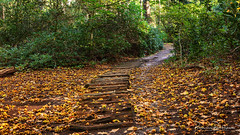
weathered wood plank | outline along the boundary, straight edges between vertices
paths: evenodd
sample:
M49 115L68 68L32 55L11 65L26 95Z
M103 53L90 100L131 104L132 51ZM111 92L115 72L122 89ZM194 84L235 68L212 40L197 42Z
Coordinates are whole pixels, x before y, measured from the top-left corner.
M110 94L112 95L107 95L101 96L103 95L98 96L94 96L86 97L87 98L83 97L82 100L82 101L86 101L95 99L104 98L105 99L106 98L110 99L109 98L115 99L116 98L120 98L124 96L127 96L127 94Z
M70 130L77 131L87 131L92 130L103 129L107 129L117 127L117 128L122 127L126 127L131 126L135 123L131 122L122 122L118 123L114 123L106 124L101 124L90 126L83 126L75 124L71 124L70 126Z
M128 119L133 119L132 116L133 118L133 114L128 112L124 112L124 113L115 114L110 116L99 119L97 119L89 121L89 123L97 124L104 123L113 122L114 119L118 119L119 121L130 120Z
M120 77L124 76L127 77L125 76L129 77L129 74L107 74L103 75L99 75L100 78L107 77L113 77L122 76Z
M112 91L108 92L94 93L90 93L82 95L83 96L97 96L104 95L113 94L117 94L128 93L132 91L125 90L123 91Z
M87 84L90 86L101 86L114 85L129 85L129 81L112 81L108 82L99 82Z
M115 92L120 91L126 91L127 87L122 87L124 88L113 89L115 88L103 89L93 89L89 92L109 92L114 91L112 92L117 91Z
M110 88L116 89L124 87L127 87L127 85L106 85L104 86L89 86L89 89L112 89Z

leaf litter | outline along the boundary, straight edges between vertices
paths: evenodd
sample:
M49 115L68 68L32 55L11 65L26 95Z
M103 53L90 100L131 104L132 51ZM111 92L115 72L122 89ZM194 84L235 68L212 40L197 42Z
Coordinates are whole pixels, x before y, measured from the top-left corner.
M240 118L240 68L239 63L233 62L232 64L228 64L215 69L209 65L205 65L206 68L201 69L189 68L181 68L177 66L173 66L169 64L165 64L153 67L141 68L136 69L132 72L131 81L132 89L136 90L131 96L131 102L134 106L134 110L136 114L136 125L139 130L133 131L136 134L239 134ZM199 63L205 63L203 61Z
M157 66L139 68L132 70L131 77L131 93L129 101L132 104L135 115L135 126L127 128L125 132L118 129L112 129L109 134L113 134L117 132L122 132L122 134L238 134L240 122L240 98L240 68L239 63L234 62L231 64L225 65L218 68L214 68L207 65L203 69L181 68L173 65L165 64ZM61 68L57 69L46 69L44 70L19 73L12 77L0 78L0 134L43 134L51 133L72 134L89 134L88 131L76 133L68 131L69 124L78 121L83 122L90 117L96 117L91 113L91 108L86 105L82 106L80 98L83 94L88 93L88 90L84 88L84 84L88 83L90 79L110 70L101 68L91 69L76 69ZM107 108L107 105L102 105L102 108Z

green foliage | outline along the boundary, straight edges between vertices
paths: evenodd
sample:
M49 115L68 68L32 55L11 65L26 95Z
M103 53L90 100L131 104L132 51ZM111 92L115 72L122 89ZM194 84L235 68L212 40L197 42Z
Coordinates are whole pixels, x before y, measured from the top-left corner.
M83 35L84 35L83 30L79 29L62 28L61 31L55 32L47 32L47 31L35 33L32 37L27 39L26 43L18 47L14 47L9 49L2 50L6 53L0 53L3 55L0 55L1 59L0 63L8 65L2 65L2 66L13 65L20 65L26 67L34 68L49 67L63 66L76 65L84 61L88 50L89 50L89 46L84 46L85 42Z
M191 59L197 59L203 57L212 57L212 56L220 58L221 57L228 56L228 54L232 53L237 55L239 44L240 29L239 20L239 2L230 2L223 0L221 2L207 7L205 3L201 4L191 3L193 4L186 4L176 3L169 6L165 7L166 14L163 17L162 22L168 35L169 40L172 40L174 43L177 56L185 56Z
M1 41L0 66L20 66L23 68L35 68L65 66L76 66L86 64L95 65L97 61L101 61L114 60L119 57L125 55L141 56L152 53L162 48L163 42L162 43L163 33L156 28L152 28L144 19L141 15L142 11L139 5L135 4L134 2L122 4L117 3L109 4L110 6L103 5L102 3L94 1L77 2L70 5L63 1L55 1L46 5L47 1L36 2L31 0L17 2L14 1L5 5L10 9L6 15L6 19L1 22L0 29ZM19 6L11 6L15 4ZM15 13L21 10L21 12Z

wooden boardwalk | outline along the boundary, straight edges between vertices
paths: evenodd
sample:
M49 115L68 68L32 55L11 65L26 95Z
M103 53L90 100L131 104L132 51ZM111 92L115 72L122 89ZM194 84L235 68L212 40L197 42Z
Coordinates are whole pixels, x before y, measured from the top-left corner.
M140 59L122 63L114 68L110 71L102 75L100 75L96 78L92 80L90 84L85 85L89 92L89 93L83 95L81 101L81 106L87 106L89 114L84 119L80 119L79 122L75 122L75 124L70 125L70 130L77 131L85 131L106 129L123 127L132 126L134 123L134 110L133 106L129 102L129 96L132 91L129 87L130 83L129 82L130 77L130 73L132 69L137 67L149 65L150 66L159 64L165 59L166 59L172 55L170 52L172 45L165 44L164 49L156 54ZM83 110L79 110L78 116L87 114Z
M91 110L93 115L86 118L83 122L79 122L78 124L74 124L70 125L70 129L74 131L85 131L105 129L124 127L131 126L135 123L133 122L134 118L134 113L133 108L131 104L128 100L129 93L132 92L129 88L130 83L129 82L130 76L130 72L132 68L139 67L142 63L138 60L136 60L116 66L115 68L108 72L99 76L91 81L91 83L84 86L91 92L82 96L82 100L81 102L82 106L88 106ZM80 112L83 110L79 111Z

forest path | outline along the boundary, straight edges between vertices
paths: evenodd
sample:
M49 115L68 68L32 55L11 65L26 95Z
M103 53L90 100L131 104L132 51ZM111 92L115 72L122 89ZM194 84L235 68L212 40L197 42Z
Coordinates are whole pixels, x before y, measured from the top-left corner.
M87 119L82 123L74 124L70 126L70 129L74 131L88 131L93 134L125 134L129 131L128 128L122 128L125 127L129 127L135 125L134 114L134 107L129 103L130 93L134 90L129 88L130 82L129 83L130 78L131 70L138 67L144 67L142 68L151 67L162 63L162 61L168 58L173 55L170 51L173 49L172 44L168 43L169 44L165 44L163 50L159 51L159 52L152 55L135 60L123 63L116 66L110 71L100 75L91 81L91 83L84 85L91 92L83 95L83 104L81 105L88 106L91 108L93 116ZM107 131L110 129L117 129L115 130Z

